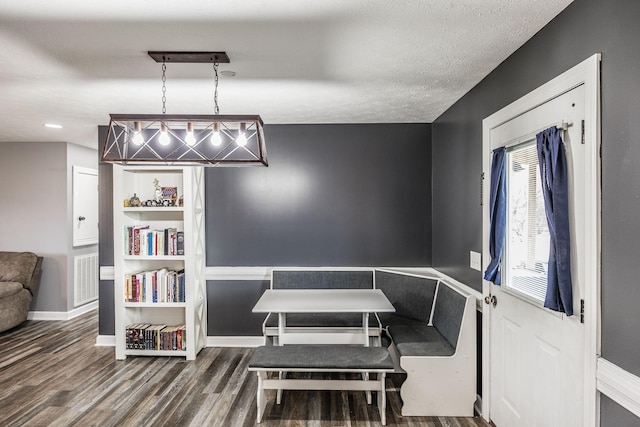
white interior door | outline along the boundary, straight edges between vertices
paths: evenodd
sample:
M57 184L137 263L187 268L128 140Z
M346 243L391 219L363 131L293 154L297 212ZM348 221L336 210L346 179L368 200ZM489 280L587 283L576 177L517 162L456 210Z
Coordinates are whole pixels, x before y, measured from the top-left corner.
M522 153L523 147L530 146L535 157L535 144L535 134L541 130L565 122L571 124L563 134L569 170L570 219L574 315L570 318L542 307L543 302L530 293L509 287L526 273L508 274L503 261L502 286L488 285L489 291L497 300L495 307L486 305L490 318L490 370L491 420L499 427L520 426L583 426L584 355L585 329L580 320L580 301L584 298L585 230L585 146L582 142L582 124L585 117L585 89L582 85L490 130L491 150L505 145L510 153ZM546 266L541 260L548 259L548 238L542 233L530 239L531 243L524 245L520 244L517 230L538 227L518 225L514 219L511 240L508 226L504 258L508 258L509 251L521 245L518 249L529 253L532 265L523 267L521 271L543 276L546 284ZM516 191L518 172L524 170L524 176L530 173L539 176L539 170L513 157L512 163L507 162L507 169L512 168L515 172L507 173L507 198ZM510 199L507 206L508 216L518 210L529 211ZM518 196L532 205L536 196L529 186L529 193ZM535 213L529 213L528 222L536 221ZM541 249L544 254L533 254ZM546 222L543 209L542 221ZM544 291L539 296L544 299Z
M72 209L73 221L73 246L78 246L89 245L98 243L98 170L73 166L73 205Z

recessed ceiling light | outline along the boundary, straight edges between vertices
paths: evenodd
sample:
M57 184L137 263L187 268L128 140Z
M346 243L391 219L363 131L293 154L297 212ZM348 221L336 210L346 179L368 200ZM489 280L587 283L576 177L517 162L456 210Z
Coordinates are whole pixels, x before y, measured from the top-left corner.
M50 128L59 129L63 128L63 126L58 124L50 123L45 123L44 126Z
M224 70L220 72L221 75L225 77L234 77L236 74L236 72L228 70Z

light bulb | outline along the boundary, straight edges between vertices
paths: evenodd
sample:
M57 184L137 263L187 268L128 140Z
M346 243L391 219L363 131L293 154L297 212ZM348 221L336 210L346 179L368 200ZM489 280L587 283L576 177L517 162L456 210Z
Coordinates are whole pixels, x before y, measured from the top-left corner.
M185 142L188 146L192 146L195 145L196 139L195 140L194 130L194 126L192 122L188 122L187 125L187 130L185 138Z
M134 122L134 133L132 139L133 144L137 145L138 146L142 145L144 141L141 131L141 123L139 122Z
M132 142L137 146L138 146L142 145L144 141L142 136L141 132L135 132L133 138L132 137Z
M164 146L168 145L170 142L167 125L163 123L161 123L160 130L159 143Z
M236 139L236 144L241 147L243 147L247 145L247 140L245 132L246 127L245 123L241 123L237 138Z
M213 126L213 130L211 136L211 143L213 146L217 146L221 145L222 141L222 138L219 129L219 123L215 122Z

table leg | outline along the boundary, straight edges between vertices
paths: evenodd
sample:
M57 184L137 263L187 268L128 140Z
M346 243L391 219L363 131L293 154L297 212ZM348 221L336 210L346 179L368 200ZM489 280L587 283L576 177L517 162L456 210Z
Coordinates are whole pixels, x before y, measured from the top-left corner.
M364 346L368 346L370 345L369 340L369 313L363 313L362 316L363 328Z
M369 313L366 312L362 314L363 328L364 346L370 346L369 339ZM371 391L366 391L366 396L367 404L371 404L372 400ZM369 377L369 373L363 373L363 379L368 381Z
M278 345L282 346L284 341L284 335L286 332L286 313L279 313L278 332ZM279 388L276 393L276 404L281 404L283 390ZM286 372L278 372L279 378L280 379L286 378Z
M286 332L286 314L284 313L278 313L278 345L283 345L283 341L284 335Z

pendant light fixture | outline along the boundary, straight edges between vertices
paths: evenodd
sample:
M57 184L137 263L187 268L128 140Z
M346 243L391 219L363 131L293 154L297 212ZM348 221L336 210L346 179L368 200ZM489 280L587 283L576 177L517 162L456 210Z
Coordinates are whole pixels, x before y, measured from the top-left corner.
M157 62L162 63L162 114L109 114L111 118L101 161L120 164L155 164L178 165L232 166L268 166L262 119L259 115L220 115L218 103L218 67L220 63L230 63L229 58L225 52L165 52L149 51L148 55ZM206 63L213 64L214 78L214 115L178 115L166 114L166 63Z

